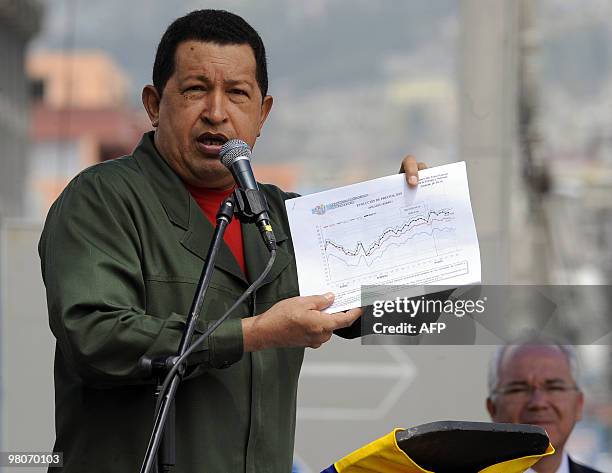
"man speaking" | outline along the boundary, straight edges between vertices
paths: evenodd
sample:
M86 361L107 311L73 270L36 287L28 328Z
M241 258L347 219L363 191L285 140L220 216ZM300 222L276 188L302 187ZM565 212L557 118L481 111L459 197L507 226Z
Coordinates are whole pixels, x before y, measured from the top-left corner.
M243 139L252 149L271 110L264 45L256 31L241 18L225 11L199 10L178 19L168 27L158 46L153 69L153 84L144 87L141 98L155 131L145 134L132 155L97 165L82 172L71 182L51 208L39 246L51 328L57 340L55 364L56 415L56 451L64 452L64 472L134 472L140 467L151 430L154 408L153 383L137 364L143 355L151 358L176 353L211 238L216 211L235 186L231 173L220 163L219 150L229 139ZM305 347L317 347L328 340L334 330L352 325L361 315L360 308L332 315L321 312L333 302L333 294L299 297L293 248L283 201L294 196L270 185L259 185L270 206L270 218L278 243L278 255L264 285L223 323L189 359L191 376L180 384L176 400L176 472L290 472L294 438L297 381ZM269 255L256 227L233 220L226 232L195 335L203 333L263 271ZM413 157L405 157L401 167L410 185L416 185L418 166Z

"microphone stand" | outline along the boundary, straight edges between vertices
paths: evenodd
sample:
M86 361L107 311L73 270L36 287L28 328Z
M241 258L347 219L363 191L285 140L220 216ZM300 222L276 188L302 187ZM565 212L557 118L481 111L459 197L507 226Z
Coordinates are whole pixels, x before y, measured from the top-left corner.
M267 215L268 207L264 196L259 190L236 188L231 196L223 201L216 216L216 225L212 239L189 313L185 330L182 336L177 355L152 359L143 357L139 364L158 380L155 392L156 410L153 430L140 471L140 473L169 473L176 462L175 449L175 410L174 399L180 382L185 372L185 364L179 367L164 395L160 398L162 387L165 377L174 366L178 360L190 347L196 325L212 275L216 258L223 240L223 236L235 213L242 223L257 223L264 242L274 257L276 253L276 241L269 222L262 222L263 215Z
M139 472L144 473L152 473L159 470L153 470L156 455L159 451L157 465L161 473L170 472L175 463L175 412L174 399L180 382L185 371L185 365L181 366L178 372L174 377L165 395L159 400L160 389L166 373L172 368L179 357L186 352L191 343L196 325L213 272L215 261L222 242L224 233L234 214L234 199L232 195L223 201L216 216L216 225L213 236L189 313L185 330L182 336L177 355L153 359L145 358L141 359L141 366L148 368L150 373L156 376L158 381L155 394L157 401L157 405L153 431L146 452L145 459Z

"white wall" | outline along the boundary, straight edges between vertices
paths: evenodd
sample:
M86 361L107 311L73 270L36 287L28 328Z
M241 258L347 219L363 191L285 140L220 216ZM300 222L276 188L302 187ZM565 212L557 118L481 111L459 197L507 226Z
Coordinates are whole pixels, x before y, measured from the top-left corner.
M54 340L48 326L45 296L37 250L37 245L42 225L16 221L2 221L0 225L0 412L1 423L0 451L52 451L54 435L53 410L53 362ZM40 468L7 468L1 471L26 473L40 473Z

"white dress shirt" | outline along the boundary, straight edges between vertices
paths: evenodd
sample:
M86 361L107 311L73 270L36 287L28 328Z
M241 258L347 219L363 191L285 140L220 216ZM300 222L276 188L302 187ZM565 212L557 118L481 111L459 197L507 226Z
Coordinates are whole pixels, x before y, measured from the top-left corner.
M569 473L569 462L567 454L563 454L562 461L558 469L557 469L555 473ZM525 473L537 473L536 471L531 468L525 471Z

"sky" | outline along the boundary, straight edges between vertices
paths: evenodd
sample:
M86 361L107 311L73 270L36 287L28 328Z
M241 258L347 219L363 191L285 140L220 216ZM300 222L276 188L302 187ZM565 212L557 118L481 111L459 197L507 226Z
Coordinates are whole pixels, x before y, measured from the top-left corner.
M453 35L453 25L447 21L456 17L456 3L448 0L439 0L435 2L407 2L400 0L376 2L358 0L310 1L260 0L256 2L230 0L222 3L223 8L240 14L258 30L267 48L272 88L290 87L302 92L332 82L351 83L375 79L380 72L382 60L393 50L407 54L431 41L432 37ZM46 0L47 7L43 30L32 45L33 49L101 48L109 52L130 75L138 96L140 87L149 81L156 46L167 25L177 17L197 8L219 8L220 2L186 0L173 2L142 0L131 0L127 9L125 0L110 0L103 2L91 0ZM449 61L439 60L439 68Z

